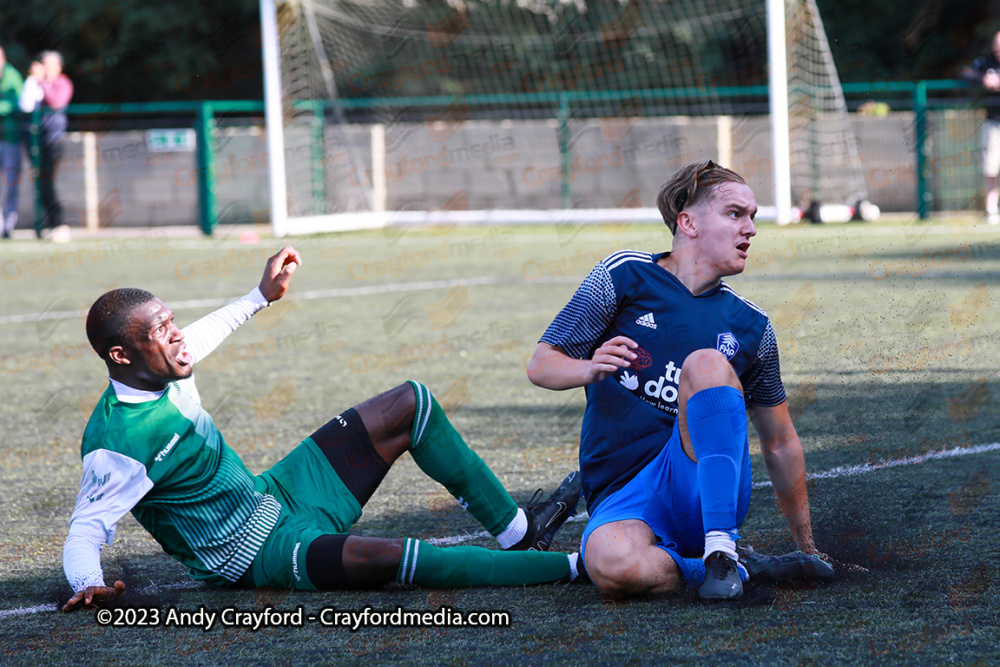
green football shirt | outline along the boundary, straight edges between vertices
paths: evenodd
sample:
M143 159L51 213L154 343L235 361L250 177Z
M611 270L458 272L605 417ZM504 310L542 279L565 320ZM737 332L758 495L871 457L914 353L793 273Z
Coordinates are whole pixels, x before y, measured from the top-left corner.
M267 492L264 480L252 474L228 445L203 406L193 377L171 383L162 392L148 392L130 388L114 380L99 400L84 433L81 451L84 469L64 553L64 570L75 591L104 583L100 565L100 544L112 544L117 521L129 510L169 554L186 564L193 577L214 586L231 585L245 572L279 518L281 503ZM256 290L184 329L186 345L195 362L207 356L230 333L268 302Z
M128 471L139 482L123 492L130 496L149 486L130 511L169 553L189 567L193 577L218 585L238 581L277 521L281 507L274 497L265 493L264 481L251 474L223 437L201 404L193 378L171 383L159 399L141 403L120 402L112 386L103 394L84 433L82 453L85 461L90 453L108 452L95 457L90 477L98 482L112 471L102 472L99 462L127 470L138 464L144 469L144 478L138 470ZM92 495L98 503L99 482Z

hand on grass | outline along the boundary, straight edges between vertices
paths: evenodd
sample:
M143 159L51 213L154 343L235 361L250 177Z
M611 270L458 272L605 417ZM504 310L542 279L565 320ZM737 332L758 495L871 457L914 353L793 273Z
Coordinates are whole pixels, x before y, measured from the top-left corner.
M837 560L823 553L817 552L814 555L818 557L822 560L834 566L835 569L842 572L863 573L870 573L869 569L857 564L847 563Z
M100 603L106 601L123 594L125 589L125 584L120 580L115 582L114 587L102 586L92 586L78 592L66 602L62 609L64 611L71 611L75 608L82 602L84 607L89 607L93 605L100 606Z

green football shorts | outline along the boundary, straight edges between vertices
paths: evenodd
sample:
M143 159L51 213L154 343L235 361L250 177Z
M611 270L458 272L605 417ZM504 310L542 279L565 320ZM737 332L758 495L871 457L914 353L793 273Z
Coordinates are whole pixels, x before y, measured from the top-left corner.
M240 580L240 584L256 588L275 588L309 590L318 590L308 577L305 566L307 550L314 539L327 534L344 534L362 516L362 507L340 478L324 454L311 438L307 438L285 457L259 476L267 483L267 492L275 496L282 505L279 520L254 559L250 567Z

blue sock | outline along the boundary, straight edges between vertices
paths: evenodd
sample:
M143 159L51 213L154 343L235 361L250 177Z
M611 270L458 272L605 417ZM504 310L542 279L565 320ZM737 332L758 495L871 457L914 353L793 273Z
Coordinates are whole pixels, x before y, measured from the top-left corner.
M671 550L667 549L667 553L674 559L688 587L696 587L700 586L704 583L706 571L704 561L700 558L683 558Z
M731 531L737 528L737 506L741 471L746 453L747 432L745 403L740 391L728 385L698 391L687 400L686 415L688 431L697 461L697 481L701 502L704 531L719 530Z
M658 544L657 546L667 552L676 563L681 573L682 577L689 588L699 587L704 583L706 571L705 567L704 560L700 558L682 558L674 549L667 547L662 544ZM743 582L747 581L749 577L745 568L742 564L738 564L737 567Z

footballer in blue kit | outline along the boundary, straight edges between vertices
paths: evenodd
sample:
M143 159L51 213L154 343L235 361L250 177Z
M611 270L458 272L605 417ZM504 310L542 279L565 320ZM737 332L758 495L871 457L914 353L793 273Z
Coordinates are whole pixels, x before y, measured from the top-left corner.
M556 390L585 386L587 399L581 434L581 474L590 517L582 538L581 553L591 579L604 591L623 595L668 592L686 585L697 586L703 599L727 599L742 595L742 581L750 575L781 580L801 576L831 579L834 569L817 555L812 536L802 448L788 413L773 328L765 312L730 288L721 278L742 272L755 228L756 201L752 191L737 173L708 161L683 167L661 189L657 204L674 236L673 251L656 254L628 249L612 254L596 266L542 336L527 369L534 384ZM779 502L800 551L778 559L737 553L738 530L747 514L752 482L746 419L747 409L761 439L761 450Z

